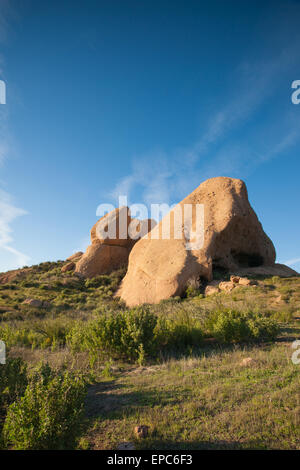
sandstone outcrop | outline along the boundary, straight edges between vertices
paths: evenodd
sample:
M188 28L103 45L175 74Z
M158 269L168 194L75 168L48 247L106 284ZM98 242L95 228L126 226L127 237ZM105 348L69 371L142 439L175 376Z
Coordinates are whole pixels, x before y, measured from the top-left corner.
M25 278L31 271L32 273L32 268L20 268L22 269L11 270L5 273L0 273L0 284L4 284L9 283L15 280L21 280Z
M121 267L126 266L128 260L129 250L125 247L114 245L99 244L95 243L96 244L89 245L84 255L76 265L75 273L87 278L94 277L98 275L110 272Z
M205 287L204 294L205 296L209 296L220 292L219 285L218 287L219 282L214 281L210 283Z
M153 227L155 222L150 220L142 220L132 219L128 207L122 207L114 210L102 217L91 229L91 244L76 264L75 274L82 277L89 278L102 274L108 273L116 269L127 266L128 261L128 257L131 250L135 243Z
M61 271L62 273L74 270L76 265L74 265L76 264L72 261L62 266Z
M219 289L222 291L230 292L235 288L235 284L231 281L224 281L219 283Z
M66 261L75 262L76 262L82 257L83 253L84 252L80 251L78 252L77 252L67 258Z
M220 270L229 273L237 274L244 270L248 272L254 269L260 268L266 272L276 272L275 257L275 250L272 242L265 233L256 215L249 202L245 183L238 179L223 177L218 177L207 180L203 183L181 202L150 232L135 244L130 254L127 273L117 294L130 306L146 303L157 303L163 299L183 294L190 278L201 278L211 282L213 278L213 270ZM192 208L193 217L185 217L186 205ZM169 223L170 238L163 236ZM178 216L181 212L181 224L178 230ZM285 275L293 270L284 266ZM202 219L202 226L197 222ZM195 217L200 206L199 215Z

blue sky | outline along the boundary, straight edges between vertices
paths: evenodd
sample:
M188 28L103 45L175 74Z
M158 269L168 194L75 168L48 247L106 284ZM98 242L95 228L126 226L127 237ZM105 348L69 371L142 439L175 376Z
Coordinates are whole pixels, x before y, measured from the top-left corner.
M117 194L127 194L130 202L155 202L176 203L208 177L227 176L242 178L247 184L250 201L276 248L278 260L300 270L299 174L300 170L300 106L291 103L292 82L300 78L300 3L296 1L274 1L114 0L99 1L35 0L0 0L0 79L5 81L7 89L7 105L0 105L0 271L48 260L63 259L88 244L90 227L97 221L96 210L100 203L115 203Z

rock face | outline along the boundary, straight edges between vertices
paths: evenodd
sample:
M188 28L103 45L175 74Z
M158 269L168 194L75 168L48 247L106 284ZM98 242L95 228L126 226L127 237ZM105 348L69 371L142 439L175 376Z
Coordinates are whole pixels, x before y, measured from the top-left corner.
M140 237L145 235L152 226L154 226L154 221L148 220L139 221L130 217L129 209L126 207L120 207L102 217L91 229L91 242L86 251L76 264L75 274L88 278L107 273L127 265L129 253L134 245Z
M180 295L184 292L190 279L195 278L203 278L209 281L213 280L213 269L220 270L227 272L238 273L242 270L275 267L275 250L273 244L264 231L256 215L249 202L245 183L241 180L224 177L218 177L207 180L182 201L150 232L135 244L131 252L129 259L128 271L117 294L130 306L146 303L157 303L163 299ZM197 226L195 214L198 209L197 205L203 205L204 220L202 225L203 230ZM180 228L182 238L178 239L178 229L174 230L177 215L180 211L184 214L181 219L182 223ZM190 225L184 224L186 209L184 205L192 205L193 217L189 218ZM170 239L163 239L164 227L170 220ZM198 238L201 242L201 232L203 236L203 243L189 243Z

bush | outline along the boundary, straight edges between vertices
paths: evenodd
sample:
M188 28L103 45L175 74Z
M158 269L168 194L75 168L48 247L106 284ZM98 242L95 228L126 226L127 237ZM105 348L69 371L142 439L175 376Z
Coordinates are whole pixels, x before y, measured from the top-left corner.
M250 312L240 312L228 309L224 309L212 313L209 317L206 323L207 332L219 341L223 343L232 343L248 341L269 341L275 339L279 331L279 326L277 322L270 318L264 317L256 313Z
M90 279L87 279L85 282L85 287L88 288L97 288L101 286L109 286L111 283L111 277L107 275L101 275Z
M15 450L46 449L61 449L72 448L76 439L83 409L85 393L85 383L82 378L61 370L55 373L48 365L42 365L32 375L23 396L9 406L3 430L4 441L7 446L12 446Z
M142 364L150 357L156 357L158 353L164 349L171 350L182 350L188 347L198 346L203 337L203 332L199 321L183 311L171 319L162 316L158 317L147 308L141 307L113 314L103 314L96 320L89 321L85 324L77 322L67 336L67 345L74 351L88 351L92 366L99 355L114 359L124 359Z
M66 341L66 334L70 327L68 322L64 320L55 319L24 324L19 328L7 324L0 328L0 338L10 347L15 345L29 347L33 349L38 347L42 349L51 347L53 350L64 345Z
M170 318L163 317L159 317L156 333L158 343L161 349L174 350L183 350L188 347L199 346L203 338L202 326L198 320L183 310Z
M155 347L155 338L154 331L157 321L157 317L147 309L139 308L117 313L114 315L102 315L97 319L91 321L84 325L78 322L67 336L67 343L70 348L75 351L89 351L92 363L95 361L99 353L114 358L123 358L132 361L143 361L145 356L153 354Z
M279 332L280 328L278 322L273 319L260 316L256 316L255 318L249 318L248 323L253 339L263 341L270 341L274 340L277 336Z
M196 287L192 286L189 286L186 288L185 295L188 298L196 297L200 295L201 293L200 289Z
M27 367L25 363L21 359L17 358L18 359L8 359L6 364L0 364L0 450L3 446L3 444L1 436L2 432L2 427L5 420L8 408L18 397L22 396L26 388L27 384L27 377L26 373Z

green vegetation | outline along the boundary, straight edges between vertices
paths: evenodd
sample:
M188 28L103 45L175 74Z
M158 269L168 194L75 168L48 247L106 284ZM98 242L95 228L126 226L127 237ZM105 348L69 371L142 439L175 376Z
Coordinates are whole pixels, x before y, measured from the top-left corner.
M271 341L275 339L280 330L279 323L274 319L250 311L248 312L243 312L227 309L214 311L208 318L207 323L208 329L217 340L223 343L231 343L255 341Z
M85 392L85 382L83 378L62 370L54 372L48 364L43 364L31 374L28 384L23 395L21 396L9 406L3 428L3 441L7 446L17 450L48 449L67 449L73 447L80 428L80 422L82 415Z
M0 339L5 341L8 351L7 365L0 365L0 447L14 449L90 448L95 449L115 448L123 439L134 441L137 448L173 449L212 448L299 448L299 366L291 362L291 342L300 337L300 278L259 278L257 286L237 287L230 293L221 292L205 298L200 286L189 286L184 298L168 299L158 304L129 309L114 295L124 273L122 270L88 280L78 278L71 273L61 273L62 262L41 264L24 270L20 276L0 286ZM150 425L149 437L136 441L132 431L136 424ZM27 297L43 301L42 307L34 307L23 303ZM241 361L247 357L252 359L243 365ZM84 406L85 389L89 392Z

